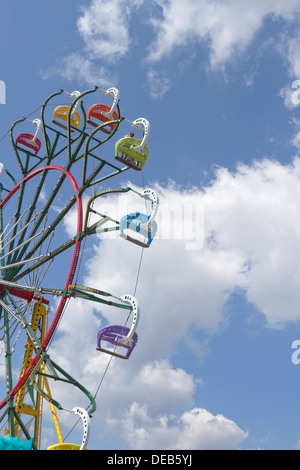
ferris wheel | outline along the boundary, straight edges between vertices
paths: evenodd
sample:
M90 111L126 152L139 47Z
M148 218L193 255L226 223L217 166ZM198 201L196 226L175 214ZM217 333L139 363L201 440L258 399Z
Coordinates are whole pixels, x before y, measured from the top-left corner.
M96 86L93 90L68 92L61 90L49 96L42 105L40 117L33 120L21 118L10 127L10 139L21 175L18 179L0 163L1 186L0 217L0 366L4 371L0 380L0 449L40 449L43 429L43 402L49 402L57 438L48 450L81 450L86 448L90 431L90 418L96 407L95 396L50 357L49 348L70 299L79 298L124 310L131 325L107 325L95 332L95 354L106 354L128 360L138 341L137 329L140 313L138 300L132 295L121 292L113 293L83 285L78 280L78 266L84 240L93 235L115 230L122 238L146 249L150 246L158 229L155 219L159 202L156 192L149 187L140 192L130 187L111 188L102 186L127 170L141 171L147 161L150 124L144 117L131 121L122 116L119 104L119 91L114 87L104 91ZM113 194L121 198L131 191L138 198L149 202L150 211L124 214L119 221L100 211L102 197ZM80 445L64 442L56 410L68 411L82 419L83 435ZM86 409L79 407L68 408L67 404L60 403L52 392L54 382L74 386L88 399L89 405ZM119 139L115 139L120 128L129 126L135 131ZM65 226L65 219L71 213L74 220L72 236ZM113 142L111 154L103 158L103 143ZM82 197L92 191L85 206ZM99 103L99 95L109 104ZM97 201L97 211L93 204Z

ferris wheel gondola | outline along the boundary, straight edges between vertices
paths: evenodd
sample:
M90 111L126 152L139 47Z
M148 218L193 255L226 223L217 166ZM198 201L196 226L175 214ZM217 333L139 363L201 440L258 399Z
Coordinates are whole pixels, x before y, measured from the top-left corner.
M151 201L151 212L149 215L141 212L136 212L125 215L120 220L120 237L144 248L148 248L152 242L156 235L158 226L155 220L158 208L159 200L157 193L152 189L145 189L142 193L138 193L143 199Z
M117 121L120 117L117 111L117 107L119 100L119 91L116 87L111 87L104 93L107 95L113 97L113 103L111 107L107 105L103 104L94 104L88 109L87 122L94 127L99 127L101 124L101 131L107 134L109 134L115 129L116 125L115 123L109 124L110 121ZM107 126L103 126L102 123L108 123ZM108 127L108 129L105 128Z
M147 160L149 154L149 150L147 144L148 139L150 131L150 124L148 120L144 118L137 118L132 124L135 128L141 129L141 124L143 125L144 131L142 140L137 139L134 137L124 137L118 141L115 145L115 159L133 169L138 171L142 170Z
M121 300L125 303L129 304L132 308L133 315L131 329L125 326L115 325L110 325L103 327L98 331L97 338L97 350L98 350L116 357L124 359L129 359L130 356L138 341L138 336L136 332L139 320L140 312L139 306L137 301L132 295L126 295L121 297ZM105 342L114 345L113 349L102 346ZM126 354L123 354L116 351L117 348L126 349Z
M80 417L83 423L83 436L81 444L77 444L62 442L49 446L47 450L57 451L62 450L84 450L87 448L87 444L89 439L90 429L90 419L89 415L86 410L80 407L75 407L69 412ZM65 410L68 411L70 410Z
M78 91L74 91L71 93L66 92L69 96L75 100L77 100L74 107L66 105L61 105L55 108L53 114L53 123L61 127L66 130L69 128L67 124L70 111L71 113L70 120L71 130L72 133L75 130L71 128L78 128L81 121L81 116L77 110L80 104L80 100L78 99L82 94Z
M37 137L40 131L41 127L41 120L39 119L34 119L33 121L29 121L31 122L37 126L37 129L34 135L28 133L24 133L18 134L15 140L15 145L18 146L23 145L28 148L34 151L34 154L37 155L41 147L41 142ZM22 146L19 150L23 150ZM28 152L29 151L24 149L24 151Z

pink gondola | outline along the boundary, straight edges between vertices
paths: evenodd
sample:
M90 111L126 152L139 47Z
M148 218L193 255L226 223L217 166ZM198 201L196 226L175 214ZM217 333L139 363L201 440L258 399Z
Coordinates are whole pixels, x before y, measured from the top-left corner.
M26 146L28 148L29 148L35 152L35 156L38 153L41 147L41 141L36 137L39 133L41 126L41 120L39 119L35 119L32 121L28 119L26 119L37 126L37 129L35 135L34 135L27 133L22 133L16 136L15 143L18 147L19 144ZM24 151L25 151L25 149L19 148Z
M30 134L24 133L17 135L15 142L16 145L21 144L31 149L35 152L35 156L38 153L41 147L41 143L39 139L32 140L34 139L34 136Z

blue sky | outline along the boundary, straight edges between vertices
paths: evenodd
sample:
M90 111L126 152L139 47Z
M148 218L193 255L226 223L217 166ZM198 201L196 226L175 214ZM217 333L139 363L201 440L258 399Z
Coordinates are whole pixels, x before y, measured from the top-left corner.
M1 11L0 22L0 79L6 83L6 103L0 105L1 159L7 169L18 172L6 133L12 122L37 110L49 94L62 88L68 91L89 89L96 85L104 89L114 86L119 89L121 110L126 119L147 118L151 126L149 141L150 156L143 172L144 184L156 189L160 196L159 236L145 252L136 295L141 305L139 344L129 361L113 360L97 398L98 407L92 422L89 449L298 449L300 444L299 417L300 366L292 363L292 342L300 338L299 254L300 136L299 108L293 101L293 82L300 78L300 0L257 0L246 3L239 0L137 0L49 1L11 2L0 0ZM114 321L114 313L77 303L70 305L50 353L93 392L97 387L109 358L95 351L97 326ZM83 283L121 294L133 292L140 254L134 245L107 237L94 240L80 273ZM116 184L133 184L140 189L143 183L140 173L128 172ZM53 435L46 428L44 446L52 444ZM59 395L67 407L69 396L61 389ZM73 214L65 220L66 229L71 231ZM80 430L72 435L74 441L80 440ZM109 159L109 145L102 151ZM124 124L124 134L131 130ZM114 202L107 198L107 208Z

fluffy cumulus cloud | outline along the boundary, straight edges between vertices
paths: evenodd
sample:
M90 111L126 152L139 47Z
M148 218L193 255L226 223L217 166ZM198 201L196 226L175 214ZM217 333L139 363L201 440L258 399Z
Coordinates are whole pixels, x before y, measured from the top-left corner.
M87 52L94 58L104 58L113 61L123 57L129 50L131 43L131 39L128 27L131 11L143 2L140 0L134 0L130 2L126 2L123 0L92 0L89 6L83 9L82 15L78 19L77 24L78 30L84 42Z
M300 215L300 159L296 157L290 165L284 165L267 159L248 165L240 164L234 172L222 167L216 169L214 177L206 187L185 189L172 183L153 185L160 197L160 208L157 218L160 228L157 236L150 248L141 252L141 248L113 234L96 237L89 253L84 281L87 286L96 287L117 296L128 293L135 294L140 304L141 314L138 330L139 341L129 361L114 359L106 372L109 356L96 351L96 335L99 327L106 324L124 324L128 316L118 309L74 300L61 323L61 333L52 346L52 353L58 362L63 356L64 366L94 393L105 370L99 401L99 409L93 422L122 438L129 448L238 448L248 435L229 416L213 415L196 401L196 392L202 385L202 375L194 376L173 364L171 358L181 344L199 359L207 352L198 335L199 331L212 335L224 327L226 303L236 289L243 290L245 296L263 315L269 327L280 328L288 322L299 322L299 288L300 270L297 261L300 249L300 230L298 222ZM120 196L114 194L103 199L97 210L117 218L132 210L147 210L134 192ZM65 222L70 231L73 223L71 214ZM80 398L74 394L74 401Z
M177 318L180 323L180 335L187 333L190 325L211 330L217 329L222 318L221 310L230 295L237 287L245 290L249 300L257 305L271 325L278 325L286 321L296 321L300 319L298 306L299 298L297 287L300 275L297 264L293 262L299 249L299 228L297 223L300 209L299 203L300 197L299 182L300 161L297 157L289 166L267 159L249 165L239 164L235 173L223 168L217 168L212 183L203 189L193 188L186 190L171 183L166 186L156 184L155 188L160 195L159 228L157 240L144 252L142 269L140 274L138 290L144 308L151 310L151 318L155 319L156 312L164 312L163 322L173 328L171 318ZM114 235L115 239L105 238L95 248L95 258L99 261L89 266L88 282L95 286L107 285L110 292L116 292L122 279L124 288L130 291L134 288L139 257L139 251L135 245L129 245L125 251L123 244ZM167 347L177 339L178 322L169 338L164 341ZM133 196L127 196L126 205L142 210ZM118 202L114 215L118 217L127 208ZM151 331L155 323L147 319L142 320ZM113 195L104 202L107 208L113 205ZM99 272L97 265L103 266ZM193 298L199 299L195 305Z
M155 419L149 412L146 406L140 407L137 403L133 403L123 419L126 430L125 439L130 443L132 448L141 449L169 449L173 450L182 449L184 450L189 449L201 450L236 449L247 436L247 432L242 431L233 421L227 419L221 415L214 415L204 409L198 408L194 408L182 414L180 417L162 415Z
M299 214L299 161L297 157L292 164L284 166L275 161L265 160L256 163L252 166L239 165L237 173L233 174L225 169L218 170L216 180L210 189L205 191L206 225L208 232L212 234L212 243L215 250L224 250L241 256L241 263L237 274L245 290L248 300L256 305L265 316L269 325L278 326L290 321L300 321L298 305L299 301L297 287L300 272L294 260L299 248L299 229L296 221ZM218 198L219 204L214 203Z

